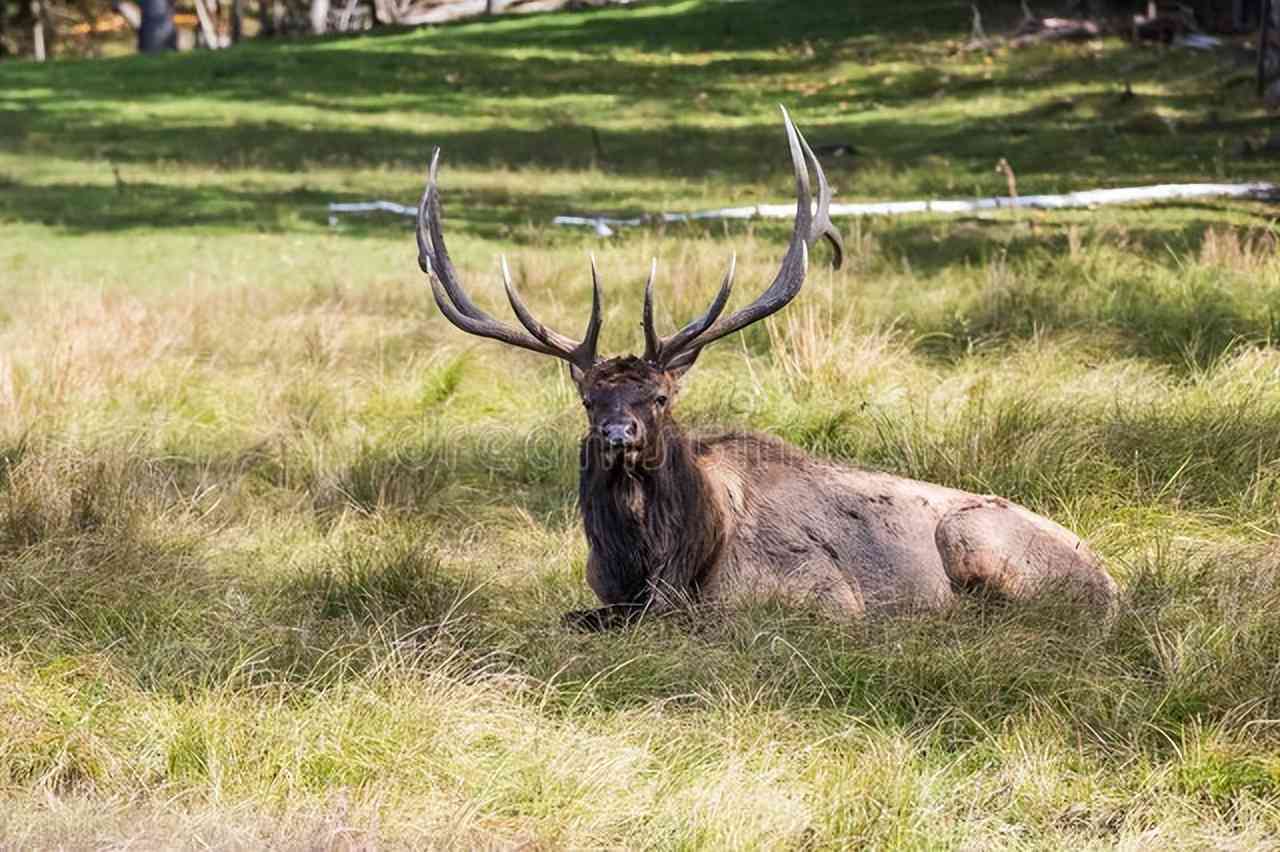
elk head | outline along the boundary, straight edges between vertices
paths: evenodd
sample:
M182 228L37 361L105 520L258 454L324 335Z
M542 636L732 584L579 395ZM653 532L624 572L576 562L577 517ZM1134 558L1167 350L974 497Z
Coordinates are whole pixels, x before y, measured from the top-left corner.
M779 311L798 295L807 272L809 248L821 237L827 237L835 251L834 266L839 267L844 252L840 235L828 217L832 192L816 157L783 108L783 116L796 183L797 203L792 237L778 273L768 288L750 304L727 316L722 316L732 290L735 262L732 257L719 291L707 311L670 336L661 337L654 326L653 295L656 259L645 286L643 325L646 347L643 355L603 359L596 354L601 321L601 292L598 271L592 258L593 299L590 319L583 337L579 342L546 327L532 315L515 290L504 257L501 266L507 299L523 330L501 323L478 307L463 291L445 246L436 178L440 151L434 150L428 180L418 211L417 236L420 269L428 276L437 305L445 317L460 330L567 361L591 423L589 437L599 442L606 455L639 457L671 421L669 413L682 375L692 366L705 346ZM816 211L810 191L809 168L815 172L818 186Z

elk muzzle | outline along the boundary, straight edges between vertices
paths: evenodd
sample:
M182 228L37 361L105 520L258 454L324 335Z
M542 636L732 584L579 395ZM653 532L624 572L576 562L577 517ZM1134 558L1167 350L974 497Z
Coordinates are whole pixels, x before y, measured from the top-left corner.
M612 450L616 450L633 448L639 443L641 431L637 419L628 415L611 418L599 424L598 431L606 447Z

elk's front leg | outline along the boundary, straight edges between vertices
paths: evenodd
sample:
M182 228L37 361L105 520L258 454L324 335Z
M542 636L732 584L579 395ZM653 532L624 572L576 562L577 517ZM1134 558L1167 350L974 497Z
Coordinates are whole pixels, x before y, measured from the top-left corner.
M565 627L580 632L600 632L624 627L639 620L647 610L646 605L622 604L614 604L592 609L571 611L564 614L561 621Z
M653 611L653 600L647 581L624 578L618 571L612 570L593 552L588 558L586 577L588 584L605 605L595 609L572 611L565 614L562 620L566 627L585 632L594 632L622 627L634 622L646 613Z

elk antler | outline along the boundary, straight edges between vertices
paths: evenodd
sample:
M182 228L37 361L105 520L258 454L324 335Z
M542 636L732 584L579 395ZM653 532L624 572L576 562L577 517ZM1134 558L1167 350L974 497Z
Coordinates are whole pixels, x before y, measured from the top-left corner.
M736 259L732 257L720 290L706 312L669 337L661 338L656 332L653 319L653 287L656 265L656 259L645 287L643 322L646 344L645 359L661 369L683 369L692 364L706 345L775 313L790 302L798 294L806 276L809 249L821 237L826 237L834 248L834 267L839 268L843 258L842 238L828 216L833 193L817 158L790 118L785 108L781 108L789 144L797 190L797 207L792 237L778 273L771 285L753 303L720 320L731 291ZM813 211L808 172L811 167L815 173L818 185L817 210Z
M501 264L506 295L513 311L527 333L498 321L475 305L462 289L447 250L442 231L442 218L437 179L440 150L438 146L433 152L427 184L419 205L416 230L420 268L428 276L437 306L450 322L465 332L563 359L582 372L589 370L597 361L596 351L602 319L600 281L593 257L591 262L593 286L592 312L583 341L577 342L547 327L535 319L519 297L512 283L505 258Z

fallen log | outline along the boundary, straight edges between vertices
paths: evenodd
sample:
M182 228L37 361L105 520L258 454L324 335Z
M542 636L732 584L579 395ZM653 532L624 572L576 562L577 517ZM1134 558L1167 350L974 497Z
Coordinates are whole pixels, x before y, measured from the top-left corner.
M1002 209L1039 209L1048 210L1097 207L1121 204L1220 197L1265 200L1280 200L1280 183L1252 182L1238 184L1218 183L1165 184L1137 187L1088 190L1059 194L1022 195L1015 197L992 196L983 198L832 204L830 210L831 217L894 216L925 214L956 215ZM602 215L562 215L554 217L551 224L574 227L590 227L602 236L610 236L619 228L710 220L791 219L796 213L792 204L761 204L683 213L657 213L628 217L613 217ZM417 215L417 208L386 201L329 204L330 224L337 224L336 214L382 211L412 217Z
M585 5L628 5L634 0L502 0L498 2L491 0L429 0L415 3L411 0L374 0L376 18L381 22L407 26L415 26L448 23L498 14L530 14L576 8Z
M409 206L387 201L343 203L332 202L328 205L329 215L329 224L335 227L338 223L337 213L355 213L386 212L398 215L416 217L418 211L416 206Z
M956 215L1002 209L1072 209L1167 200L1221 197L1267 200L1280 198L1280 185L1262 182L1240 184L1163 184L1155 186L1089 190L1068 193L979 198L836 204L830 206L831 217L892 216L927 214ZM624 218L591 215L554 217L553 225L591 227L603 236L612 235L614 228L639 226L654 223L674 223L721 219L790 218L795 214L794 205L773 204L726 208L688 213L663 213Z
M1049 17L1045 18L1026 18L1009 39L1010 46L1019 47L1041 42L1071 40L1087 40L1100 37L1103 33L1102 29L1094 20Z

